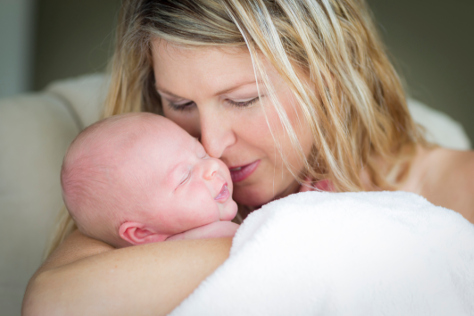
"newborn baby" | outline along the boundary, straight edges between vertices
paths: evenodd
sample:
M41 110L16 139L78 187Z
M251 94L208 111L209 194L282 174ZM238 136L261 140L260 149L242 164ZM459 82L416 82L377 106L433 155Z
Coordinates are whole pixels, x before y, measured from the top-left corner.
M63 196L66 206L81 232L93 238L98 239L117 247L122 247L169 240L226 237L234 235L239 225L231 222L237 212L237 205L232 198L232 183L229 170L223 162L207 155L202 145L185 131L171 121L158 115L147 113L134 113L110 117L92 125L79 134L70 146L65 156L61 172L61 181Z

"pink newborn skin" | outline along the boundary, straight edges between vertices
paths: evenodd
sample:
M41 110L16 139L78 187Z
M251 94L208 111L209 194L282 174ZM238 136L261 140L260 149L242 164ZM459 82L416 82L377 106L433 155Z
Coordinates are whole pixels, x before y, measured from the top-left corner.
M210 224L192 229L179 234L173 235L165 239L168 241L172 240L195 239L211 238L228 237L233 237L239 226L239 225L229 221L218 221Z
M203 147L198 141L170 120L158 115L147 113L134 113L115 116L101 121L87 128L74 140L65 156L61 173L61 181L64 200L80 231L89 236L119 247L171 240L225 237L232 237L239 226L231 221L237 213L237 205L232 198L233 186L228 168L221 160L208 156Z

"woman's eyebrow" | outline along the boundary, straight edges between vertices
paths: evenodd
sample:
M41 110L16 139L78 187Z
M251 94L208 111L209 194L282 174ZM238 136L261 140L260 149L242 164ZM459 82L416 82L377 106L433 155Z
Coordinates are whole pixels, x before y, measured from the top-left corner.
M219 95L231 92L240 88L244 86L252 84L256 84L256 80L254 78L253 80L245 82L240 83L231 87L226 88L221 90L214 95Z
M171 97L176 98L182 98L168 91L163 89L158 89L157 87L157 92L160 94L164 94Z
M215 95L219 95L231 92L240 88L244 86L257 83L255 79L252 79L252 80L239 83L236 85L222 89L214 94ZM157 92L160 94L164 94L170 97L177 98L183 98L165 89L160 88L156 87Z

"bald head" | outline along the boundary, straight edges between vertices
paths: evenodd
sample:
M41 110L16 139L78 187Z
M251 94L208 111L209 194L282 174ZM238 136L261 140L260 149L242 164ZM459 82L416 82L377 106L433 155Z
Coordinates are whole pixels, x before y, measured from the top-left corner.
M90 126L80 133L71 144L64 158L61 173L61 182L64 201L71 215L82 232L92 237L103 240L115 246L123 246L122 242L117 235L118 227L124 221L140 215L137 211L142 203L143 189L142 179L137 178L138 171L133 169L140 166L136 149L151 133L155 142L159 142L160 138L169 137L170 127L179 128L174 123L163 117L149 113L129 113L108 118L100 121Z

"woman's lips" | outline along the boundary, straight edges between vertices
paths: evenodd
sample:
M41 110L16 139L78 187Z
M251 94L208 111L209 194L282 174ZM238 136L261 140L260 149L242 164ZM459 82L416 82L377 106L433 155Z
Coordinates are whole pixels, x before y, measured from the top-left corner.
M223 203L224 202L229 198L230 194L230 193L228 189L227 183L225 183L222 187L220 192L219 193L214 199L219 202Z
M258 160L254 162L244 166L236 167L229 168L231 175L232 181L235 182L233 183L242 181L249 177L256 169L258 167L260 160Z

